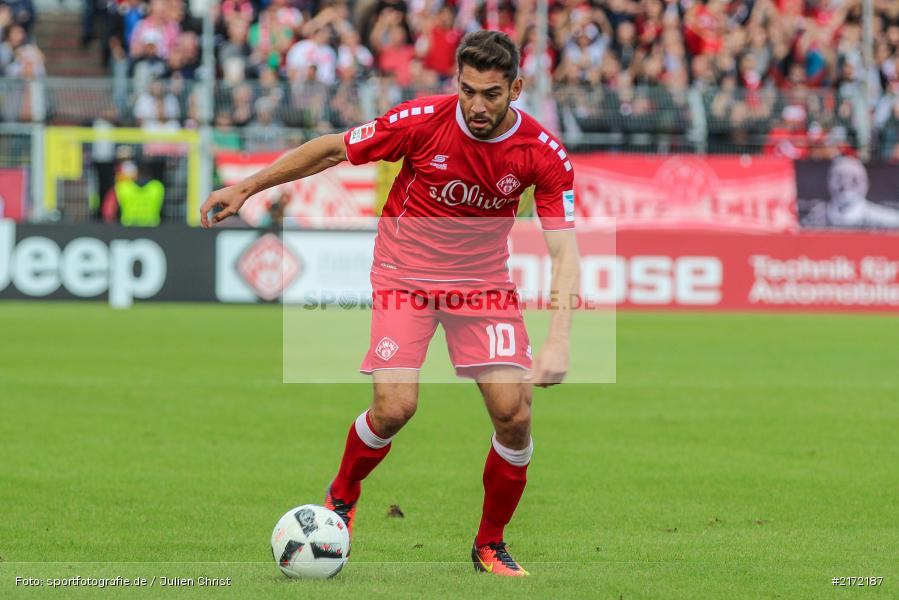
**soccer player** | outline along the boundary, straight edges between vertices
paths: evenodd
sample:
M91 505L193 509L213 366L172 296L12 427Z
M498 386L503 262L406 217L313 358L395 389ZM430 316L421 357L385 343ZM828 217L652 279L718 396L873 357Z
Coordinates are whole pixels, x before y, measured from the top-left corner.
M203 226L210 226L209 211L219 207L214 223L237 213L247 198L267 188L314 174L347 160L353 164L404 159L379 221L370 280L374 289L370 347L360 370L373 376L374 394L371 407L350 426L340 467L327 492L325 505L342 516L351 531L362 482L390 451L392 440L417 409L420 366L438 323L444 327L451 358L458 375L475 379L495 428L483 473L483 512L471 553L476 570L504 576L524 576L528 574L508 552L503 535L524 491L533 445L530 434L532 387L559 384L567 372L571 310L566 310L578 287L579 265L574 233L573 170L563 146L534 119L511 105L522 92L518 50L505 33L481 31L468 34L457 49L458 95L425 97L402 104L381 117L342 134L325 135L305 143L247 180L213 193L201 208ZM551 286L556 302L546 342L533 360L519 305L507 299L516 292L508 273L508 235L514 220L521 191L534 184L535 202L552 262ZM469 299L500 292L501 301L450 307L452 293ZM428 302L414 302L423 295Z

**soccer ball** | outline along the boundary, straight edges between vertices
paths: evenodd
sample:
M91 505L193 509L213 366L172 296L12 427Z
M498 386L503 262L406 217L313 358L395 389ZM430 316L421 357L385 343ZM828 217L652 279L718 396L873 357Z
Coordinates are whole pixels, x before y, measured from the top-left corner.
M341 517L334 512L319 505L307 504L289 510L277 523L272 533L271 542L273 556L281 571L290 578L330 578L337 574L346 563L350 540L347 528Z

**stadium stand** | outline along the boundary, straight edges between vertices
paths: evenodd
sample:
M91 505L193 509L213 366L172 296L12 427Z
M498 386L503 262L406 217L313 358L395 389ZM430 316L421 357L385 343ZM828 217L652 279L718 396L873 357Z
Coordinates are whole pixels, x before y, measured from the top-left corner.
M661 152L743 152L781 154L796 158L821 157L864 149L871 157L899 158L899 2L875 0L874 68L864 69L860 0L563 0L550 3L548 57L553 84L554 112L546 121L574 147ZM535 56L534 1L359 0L355 2L299 0L225 0L214 7L217 78L214 115L234 144L276 149L285 144L274 131L285 127L305 130L302 136L344 128L407 98L451 89L454 48L464 33L484 26L508 32L522 47L522 74L531 81L541 63ZM121 125L197 126L196 82L202 72L201 23L184 0L125 0L85 5L83 13L54 11L39 16L30 0L0 1L3 120L84 124L102 113ZM70 33L80 27L80 40Z

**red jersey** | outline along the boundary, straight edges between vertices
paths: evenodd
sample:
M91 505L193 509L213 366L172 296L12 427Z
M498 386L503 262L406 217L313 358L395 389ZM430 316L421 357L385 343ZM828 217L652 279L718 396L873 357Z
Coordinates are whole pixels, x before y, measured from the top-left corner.
M430 34L428 50L424 60L424 66L435 71L439 74L445 76L451 76L456 68L455 53L463 33L455 29L444 29L440 27L434 27Z
M573 169L565 148L531 116L513 107L516 123L505 133L491 140L478 140L468 130L456 94L420 98L400 105L376 120L346 132L347 159L353 164L404 159L401 170L392 186L380 220L375 244L373 270L420 278L508 281L508 235L514 221L522 191L534 184L536 211L545 230L568 229L574 227L574 200Z

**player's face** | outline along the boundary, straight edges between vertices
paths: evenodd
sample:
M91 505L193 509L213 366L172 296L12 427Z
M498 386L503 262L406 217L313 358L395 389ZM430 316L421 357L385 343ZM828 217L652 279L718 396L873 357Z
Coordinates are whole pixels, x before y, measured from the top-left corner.
M520 77L510 84L501 71L497 70L480 71L468 65L464 65L459 75L459 100L463 116L472 135L481 139L489 139L502 133L501 129L510 127L514 122L514 118L509 112L509 107L512 101L517 100L521 92L522 82Z

